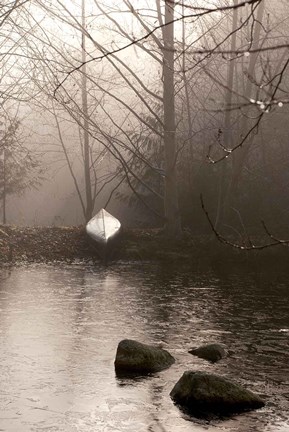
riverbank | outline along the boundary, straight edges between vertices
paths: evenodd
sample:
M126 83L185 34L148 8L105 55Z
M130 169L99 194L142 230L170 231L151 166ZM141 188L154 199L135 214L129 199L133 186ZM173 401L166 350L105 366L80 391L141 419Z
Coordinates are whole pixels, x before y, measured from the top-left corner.
M185 263L194 267L202 265L229 267L235 264L270 266L276 267L287 267L289 260L289 247L277 246L258 251L244 251L227 246L219 242L214 236L198 237L186 233L182 240L173 243L165 238L159 230L148 229L150 230L124 230L114 244L110 254L110 261L153 261ZM6 226L1 225L0 230L0 263L34 262L52 262L56 261L71 262L77 261L92 262L101 262L101 254L95 243L87 236L84 227L28 227Z

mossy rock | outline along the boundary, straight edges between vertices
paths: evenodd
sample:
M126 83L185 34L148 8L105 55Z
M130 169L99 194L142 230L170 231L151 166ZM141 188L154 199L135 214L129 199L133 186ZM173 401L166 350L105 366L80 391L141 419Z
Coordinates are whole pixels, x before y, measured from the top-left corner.
M264 402L261 397L246 389L236 383L217 375L196 371L186 371L171 391L170 395L174 402L196 417L206 418L212 415L222 416L260 408L264 406Z
M226 356L226 354L225 350L221 345L217 344L207 344L209 345L204 345L198 348L192 349L188 352L191 354L200 358L202 358L211 362L214 363L220 360Z
M170 367L175 361L174 357L167 351L163 349L149 345L144 344L130 339L126 339L121 341L118 345L115 361L115 369L118 374L124 374L128 373L139 374L147 374L157 372Z

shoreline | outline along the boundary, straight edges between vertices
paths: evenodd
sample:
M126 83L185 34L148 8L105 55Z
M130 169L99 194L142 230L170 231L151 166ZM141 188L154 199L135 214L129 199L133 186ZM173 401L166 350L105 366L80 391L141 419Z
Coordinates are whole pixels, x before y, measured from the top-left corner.
M194 236L186 233L182 240L173 243L164 237L159 229L125 229L113 243L110 253L111 262L124 261L147 261L167 263L185 264L194 267L213 266L222 266L230 268L232 266L244 266L252 268L263 266L287 268L289 260L289 248L280 245L257 251L244 251L222 244L214 236ZM43 263L61 261L69 263L75 261L98 263L102 262L100 250L95 242L87 236L84 226L66 227L25 227L0 225L0 264L15 264L20 262Z

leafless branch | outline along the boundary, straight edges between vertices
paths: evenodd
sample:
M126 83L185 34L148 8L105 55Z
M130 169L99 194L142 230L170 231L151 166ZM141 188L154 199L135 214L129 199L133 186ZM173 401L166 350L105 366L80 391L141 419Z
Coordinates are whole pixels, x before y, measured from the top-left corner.
M174 19L170 22L166 23L161 23L153 28L152 30L146 32L146 34L140 38L134 39L130 42L119 48L102 53L101 55L92 57L84 63L87 64L93 62L102 60L107 57L125 50L134 45L146 40L151 36L157 31L171 24L190 18L199 18L203 16L217 12L225 11L230 10L248 5L256 5L260 4L264 0L249 0L239 3L236 7L235 5L219 7L215 8L198 8L199 12L192 14L182 15L179 17ZM70 75L82 69L84 64L82 61L79 65L68 71L65 77L59 82L54 91L54 97L61 86L63 85ZM190 51L195 54L205 54L212 53L212 50L200 49ZM232 54L232 51L214 50L213 51L214 54L224 54L228 53ZM234 54L244 53L248 53L248 47L247 49L235 51ZM268 50L268 47L256 51L258 52L264 49ZM271 49L278 49L275 47L271 47ZM289 43L285 45L289 48ZM253 50L249 52L255 52ZM284 44L282 47L284 48Z
M244 241L244 244L240 244L232 242L224 237L219 231L217 231L207 210L204 203L203 197L204 196L200 195L201 206L204 213L212 231L216 237L219 242L237 249L249 251L254 250L262 250L271 247L280 245L284 245L289 246L289 240L285 240L279 239L272 235L268 229L263 221L262 222L263 227L266 233L270 238L272 242L260 245L255 245L250 238L246 236L247 245Z

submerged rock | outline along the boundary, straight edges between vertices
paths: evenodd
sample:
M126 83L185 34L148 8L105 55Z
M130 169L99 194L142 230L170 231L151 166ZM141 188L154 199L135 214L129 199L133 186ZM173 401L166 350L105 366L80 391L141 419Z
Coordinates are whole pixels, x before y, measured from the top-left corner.
M141 343L133 340L125 339L120 342L118 346L115 361L115 369L117 373L129 373L146 374L160 371L169 367L175 362L174 357L167 351L163 349Z
M188 352L191 354L209 361L213 363L214 363L220 360L226 356L226 353L224 348L219 344L209 344L200 347L198 348L192 349Z
M264 402L259 396L237 384L220 376L215 375L204 372L195 371L186 371L171 391L170 395L174 402L184 408L193 415L206 418L211 415L225 415L237 413L244 411L260 408L264 406Z

